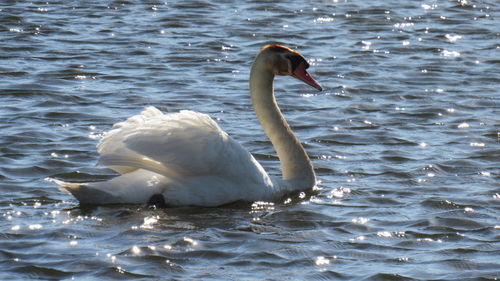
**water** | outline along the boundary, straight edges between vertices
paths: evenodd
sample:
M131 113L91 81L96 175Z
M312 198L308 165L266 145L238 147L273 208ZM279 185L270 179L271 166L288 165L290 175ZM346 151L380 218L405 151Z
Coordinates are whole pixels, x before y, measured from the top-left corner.
M196 1L3 1L0 5L0 223L0 279L81 280L193 280L495 280L499 278L500 204L500 109L499 105L500 59L500 6L498 1L286 1ZM249 66L261 45L274 42L283 43L302 52L311 61L311 73L327 89L319 93L291 78L279 78L275 87L282 110L312 158L322 188L315 196L297 197L274 204L238 204L221 208L181 208L156 210L143 206L85 207L44 179L50 177L70 181L94 181L112 178L115 173L97 165L96 142L113 124L140 112L143 107L152 104L165 111L189 109L211 114L225 130L252 152L270 173L279 174L279 163L271 146L254 117L248 95Z

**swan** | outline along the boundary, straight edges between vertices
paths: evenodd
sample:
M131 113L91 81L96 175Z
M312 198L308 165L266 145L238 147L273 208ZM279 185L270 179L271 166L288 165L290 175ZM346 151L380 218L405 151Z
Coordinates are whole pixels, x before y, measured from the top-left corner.
M121 174L108 181L81 183L71 183L53 179L51 180L78 199L81 204L159 204L165 206L218 206L238 201L254 202L259 201L275 201L281 199L287 193L312 189L317 182L310 158L284 118L275 100L273 85L275 75L290 75L321 91L321 87L306 70L310 65L299 52L280 45L266 45L258 53L251 68L250 77L250 86L251 98L255 112L265 132L271 141L278 155L282 170L282 177L269 176L254 157L224 131L208 115L188 110L166 114L151 106L145 108L141 113L114 125L112 130L106 133L97 146L100 157L99 162Z

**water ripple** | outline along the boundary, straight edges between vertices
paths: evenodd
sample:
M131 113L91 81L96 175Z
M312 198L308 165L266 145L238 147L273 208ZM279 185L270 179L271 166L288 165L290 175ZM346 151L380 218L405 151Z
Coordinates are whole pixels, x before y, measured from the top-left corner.
M108 3L83 3L71 1L29 2L10 1L0 5L0 101L0 193L0 262L2 269L0 279L106 279L297 280L495 280L498 276L499 207L500 150L498 30L499 6L495 1L444 1L430 2L370 1L325 1L313 2L280 1L222 2L200 0L175 2L112 1ZM326 90L316 94L293 79L277 78L276 89L278 102L314 162L319 181L318 190L307 194L296 194L279 202L237 203L219 208L181 208L160 210L139 206L79 206L75 200L44 179L48 177L77 182L106 180L115 174L97 165L96 143L113 124L139 112L144 106L154 105L167 112L189 109L209 113L274 175L279 173L279 160L255 119L248 97L248 69L257 50L265 43L282 43L297 49L309 59L312 72Z

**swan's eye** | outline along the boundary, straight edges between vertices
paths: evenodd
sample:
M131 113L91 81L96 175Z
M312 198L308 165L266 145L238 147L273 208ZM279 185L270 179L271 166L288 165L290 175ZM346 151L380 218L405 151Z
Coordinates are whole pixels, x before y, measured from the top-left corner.
M298 55L291 55L287 57L291 61L292 71L296 71L295 70L301 63L303 63L305 68L307 69L309 66L309 65L306 60L302 57Z

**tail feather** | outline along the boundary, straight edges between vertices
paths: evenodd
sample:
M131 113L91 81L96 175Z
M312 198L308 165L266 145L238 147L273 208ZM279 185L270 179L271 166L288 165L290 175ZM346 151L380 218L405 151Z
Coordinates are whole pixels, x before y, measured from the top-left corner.
M108 181L81 183L71 183L49 178L45 180L58 184L60 189L70 193L79 200L81 204L97 205L106 204L146 204L154 194L162 194L165 188L171 183L171 179L157 173L141 169L138 170L118 176Z
M60 190L67 192L71 194L82 204L110 204L117 203L117 198L111 194L101 189L92 186L86 183L72 183L50 178L45 180L52 182L58 185Z
M73 194L72 190L76 190L80 188L83 185L87 185L84 183L72 183L66 182L59 180L51 178L45 178L46 181L54 183L58 185L60 190L63 191L65 191L71 194Z

